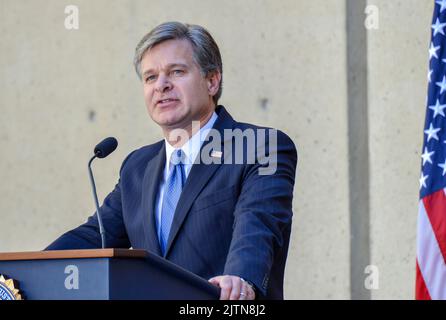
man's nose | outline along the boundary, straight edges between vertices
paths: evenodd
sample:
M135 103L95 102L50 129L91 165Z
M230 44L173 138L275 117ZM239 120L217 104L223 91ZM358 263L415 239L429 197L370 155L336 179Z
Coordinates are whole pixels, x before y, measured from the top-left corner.
M155 88L155 90L161 93L165 92L171 89L172 88L172 84L171 83L167 77L163 75L160 75L157 80Z

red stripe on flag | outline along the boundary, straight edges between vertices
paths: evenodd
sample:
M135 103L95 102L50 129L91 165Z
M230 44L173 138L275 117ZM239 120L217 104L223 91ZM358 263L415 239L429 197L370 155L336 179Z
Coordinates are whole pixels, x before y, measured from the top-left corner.
M416 280L415 299L418 300L431 300L428 290L426 286L417 261L416 266Z
M444 260L446 261L445 256L446 258L446 196L442 188L441 190L438 191L423 198L424 207L428 216L433 230L436 238Z

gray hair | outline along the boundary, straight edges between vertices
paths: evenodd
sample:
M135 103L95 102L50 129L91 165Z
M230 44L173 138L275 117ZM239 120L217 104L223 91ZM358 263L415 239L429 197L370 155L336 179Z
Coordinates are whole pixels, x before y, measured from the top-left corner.
M222 75L222 61L219 49L216 43L208 31L204 28L198 25L194 25L177 22L167 22L159 25L153 29L141 39L136 48L134 59L134 66L139 78L142 79L140 66L142 58L145 53L156 45L167 40L178 39L186 39L191 43L193 50L193 58L200 68L204 77L211 73L217 71ZM222 77L221 79L218 91L213 97L213 100L216 105L222 93Z

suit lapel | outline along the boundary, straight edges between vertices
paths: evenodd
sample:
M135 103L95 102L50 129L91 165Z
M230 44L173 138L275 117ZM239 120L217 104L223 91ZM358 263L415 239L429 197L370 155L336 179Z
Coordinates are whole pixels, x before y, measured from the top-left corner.
M223 154L221 159L221 163L206 164L202 163L194 164L192 167L183 189L175 211L174 217L169 235L165 256L169 253L171 247L193 203L206 184L220 166L223 161L225 155ZM219 106L216 110L218 114L218 118L213 128L220 132L221 137L224 137L223 130L232 127L234 121L230 115L226 111L223 107ZM203 149L210 141L205 141L200 149L200 156ZM220 146L221 150L214 150L217 151L222 151L224 142L222 138L222 145Z
M144 175L142 186L142 202L143 226L148 250L160 255L161 253L157 235L155 215L156 202L159 186L159 182L161 181L165 163L165 146L163 141L162 145L157 155L148 162Z
M211 164L207 165L203 164L195 164L192 168L181 195L177 205L169 236L166 252L167 255L174 240L180 228L183 223L192 204L203 188L204 186L221 164Z

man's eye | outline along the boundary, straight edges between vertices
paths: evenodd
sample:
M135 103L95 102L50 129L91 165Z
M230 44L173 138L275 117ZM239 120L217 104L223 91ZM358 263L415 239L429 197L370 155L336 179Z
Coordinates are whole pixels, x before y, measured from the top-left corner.
M156 77L154 75L150 75L145 78L145 82L150 82L154 80L155 80Z
M184 74L184 71L183 70L175 69L177 70L173 70L172 73L175 75L180 75Z

